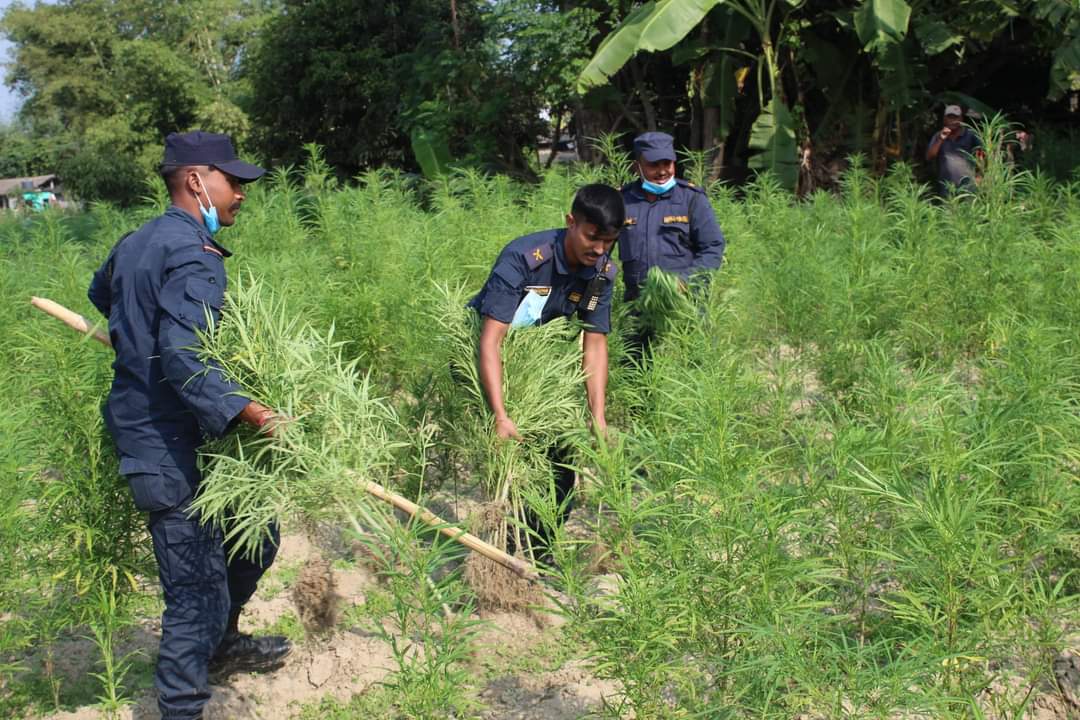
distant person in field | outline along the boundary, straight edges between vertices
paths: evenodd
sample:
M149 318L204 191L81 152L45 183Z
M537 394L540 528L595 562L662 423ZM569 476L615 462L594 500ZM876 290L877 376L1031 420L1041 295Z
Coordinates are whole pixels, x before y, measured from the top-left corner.
M650 269L655 267L678 276L683 287L692 281L707 282L708 272L718 269L722 264L725 240L705 191L676 175L676 158L673 136L660 132L647 132L634 139L634 167L640 178L621 188L626 210L624 225L618 241L619 259L624 273L625 299L629 301L637 299ZM642 357L653 339L651 331L646 330L630 338L631 356Z
M976 169L974 159L981 152L982 143L976 134L965 126L963 109L958 105L949 105L945 107L943 127L931 138L926 153L927 162L935 163L940 193L946 197L958 190L972 191L976 183Z
M116 353L113 382L103 416L118 449L121 474L127 479L136 507L147 513L165 604L155 681L162 718L199 719L210 696L208 673L220 677L232 672L279 668L291 648L285 637L254 637L238 632L238 616L276 555L278 531L272 527L273 542L266 542L258 562L230 555L220 527L200 524L200 517L189 515L189 506L201 482L196 455L206 436L221 436L241 421L271 433L281 417L247 397L215 367L198 359L196 331L206 331L209 317L218 322L226 286L225 259L232 254L214 237L220 228L233 225L244 198L244 184L262 177L264 169L238 160L228 136L199 132L168 135L161 171L171 198L170 208L118 242L94 277L88 293L93 304L108 318L109 335Z
M564 228L543 231L515 239L501 251L483 288L468 304L484 318L479 341L479 378L494 419L494 433L501 439L522 440L517 427L504 406L501 346L510 328L525 328L576 314L585 327L583 334L583 366L586 376L586 392L593 430L604 436L607 430L605 410L608 373L607 335L611 328L611 296L617 269L610 256L626 214L619 191L603 184L584 185L576 194ZM575 473L562 465L570 459L562 448L552 448L550 453L556 478L556 502L563 510L563 519L570 509L569 497L575 483ZM551 530L534 519L529 523L544 545L548 542Z

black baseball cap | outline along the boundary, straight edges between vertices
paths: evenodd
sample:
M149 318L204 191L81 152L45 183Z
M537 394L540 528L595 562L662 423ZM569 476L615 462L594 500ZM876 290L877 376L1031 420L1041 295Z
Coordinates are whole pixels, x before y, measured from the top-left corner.
M634 152L636 156L648 162L653 162L661 160L676 160L673 137L667 133L659 132L648 132L637 136L634 140Z
M197 131L184 133L170 133L165 140L164 158L162 164L163 168L193 165L210 165L244 182L255 181L267 172L261 167L239 160L230 139L227 135Z

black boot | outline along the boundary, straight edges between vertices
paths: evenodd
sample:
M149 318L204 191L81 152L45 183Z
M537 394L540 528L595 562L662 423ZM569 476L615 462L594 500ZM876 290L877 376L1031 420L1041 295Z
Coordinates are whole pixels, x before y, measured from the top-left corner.
M290 641L283 636L256 636L240 633L238 629L239 608L231 611L225 635L210 661L208 669L212 680L219 681L236 672L268 672L278 669L284 665L285 658L290 654L292 647Z

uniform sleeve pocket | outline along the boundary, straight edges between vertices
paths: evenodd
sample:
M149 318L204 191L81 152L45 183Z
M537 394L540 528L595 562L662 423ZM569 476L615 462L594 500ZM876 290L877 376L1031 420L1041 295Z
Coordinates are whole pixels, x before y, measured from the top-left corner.
M199 304L206 304L219 310L223 307L224 291L220 284L205 279L192 277L187 280L185 288L185 296L190 300Z
M179 310L177 319L190 327L195 326L205 329L208 325L208 316L212 316L215 320L219 317L224 298L224 292L220 285L201 278L189 278L185 284L183 301Z

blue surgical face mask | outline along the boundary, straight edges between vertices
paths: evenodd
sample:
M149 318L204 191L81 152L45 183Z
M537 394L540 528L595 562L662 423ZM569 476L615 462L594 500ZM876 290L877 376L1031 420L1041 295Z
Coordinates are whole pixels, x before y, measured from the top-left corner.
M542 295L534 290L530 290L520 303L511 321L511 328L527 327L539 324L542 317L542 313L548 298L548 294Z
M204 207L198 193L196 193L196 197L205 226L208 232L213 236L219 231L221 227L216 206L215 207L206 189L201 175L197 173L203 193L206 195L208 208Z
M645 191L654 195L662 195L670 191L676 184L676 180L673 175L668 181L660 185L655 184L643 178L642 179L642 186Z

